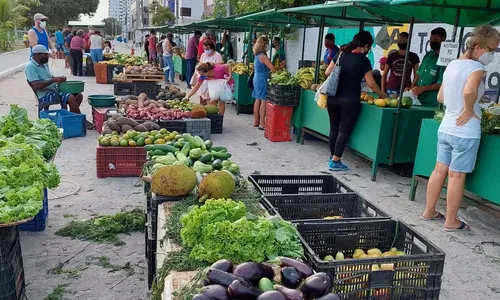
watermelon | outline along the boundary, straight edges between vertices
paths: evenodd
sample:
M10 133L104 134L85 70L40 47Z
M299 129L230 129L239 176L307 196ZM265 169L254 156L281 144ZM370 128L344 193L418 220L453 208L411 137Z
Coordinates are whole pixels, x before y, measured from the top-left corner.
M405 108L409 108L413 105L413 101L411 97L407 96L404 96L402 99L402 101L401 106Z

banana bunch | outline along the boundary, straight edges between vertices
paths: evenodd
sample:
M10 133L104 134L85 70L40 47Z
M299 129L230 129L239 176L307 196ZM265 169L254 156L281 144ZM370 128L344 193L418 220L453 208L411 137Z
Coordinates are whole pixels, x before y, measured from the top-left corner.
M292 77L290 73L286 70L280 70L271 74L269 82L269 84L276 85L282 85L287 83L291 78Z
M232 71L237 74L241 75L245 74L249 74L249 67L246 65L242 63L235 63L233 67L232 66Z
M315 77L315 68L313 67L306 67L299 69L294 78L298 81L300 86L305 89L310 89L312 84L313 84ZM327 66L323 64L320 68L319 76L318 81L320 84L326 80L326 76L325 73Z

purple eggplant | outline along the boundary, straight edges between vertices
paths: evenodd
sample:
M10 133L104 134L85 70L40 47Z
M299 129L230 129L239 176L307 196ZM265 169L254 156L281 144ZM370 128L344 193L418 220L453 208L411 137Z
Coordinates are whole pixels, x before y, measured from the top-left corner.
M242 278L233 274L219 270L220 269L209 268L207 273L207 277L208 281L212 284L218 284L227 287L234 281L237 280L245 281L246 280Z
M197 295L193 296L192 300L214 300L214 299L207 295L203 294L195 294Z
M261 294L257 299L258 300L288 300L286 296L282 293L278 291L269 291Z
M281 281L284 286L293 289L297 288L300 284L302 280L301 273L300 275L296 268L292 267L285 267L281 269Z
M247 282L238 280L234 280L229 286L228 289L229 293L232 298L232 299L247 300L254 300L258 298L262 293L260 290L254 287Z
M273 263L277 264L282 267L292 267L296 268L298 272L302 275L302 278L306 278L314 274L314 273L313 269L306 264L297 260L285 257L279 257L274 260L269 261L269 263Z
M316 300L341 300L341 298L336 294L331 293L327 294L319 298L316 298Z
M259 263L251 262L247 262L239 265L233 270L233 275L238 276L242 278L246 281L254 285L258 285L259 280L264 277L265 277L271 280L275 277L274 269L270 266Z
M304 298L302 292L294 289L291 289L281 285L276 285L274 286L276 290L284 294L288 300L303 300Z
M233 263L230 261L226 259L222 259L216 262L211 265L211 268L217 269L225 272L232 273L234 268Z
M311 276L306 279L301 287L301 291L303 294L305 299L314 299L319 298L331 292L333 286L332 281L329 275L325 273L321 272Z
M228 291L227 287L220 285L208 285L210 286L203 287L200 291L201 294L210 297L215 300L230 300L231 298Z

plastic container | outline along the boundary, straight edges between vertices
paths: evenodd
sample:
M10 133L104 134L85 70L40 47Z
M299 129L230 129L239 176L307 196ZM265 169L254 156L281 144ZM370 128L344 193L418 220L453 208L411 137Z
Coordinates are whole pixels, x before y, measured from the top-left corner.
M180 133L185 133L186 131L186 121L184 120L159 120L158 123L161 128L164 128L171 132L174 131L176 131Z
M103 124L106 120L108 111L111 110L115 111L115 106L110 106L112 107L98 108L92 107L92 112L93 124L95 128L95 130L99 133L101 133L103 128Z
M237 110L238 110L237 113L240 114L253 114L253 111L254 105L238 105Z
M267 97L269 102L277 105L288 106L298 106L300 100L301 86L279 85L269 85L268 90Z
M9 256L16 243L19 239L19 233L18 226L10 226L6 227L0 227L0 264L3 264L5 261L7 257L7 260Z
M59 92L62 92L74 94L78 94L84 92L84 88L85 82L81 81L67 81L58 84L58 88Z
M50 110L46 111L40 111L40 118L44 118L49 119L55 123L57 127L63 129L63 138L82 137L86 135L86 115L73 113L66 110Z
M115 177L138 177L141 173L143 169L143 166L146 162L147 154L144 147L109 147L97 146L96 151L96 160L97 178Z
M119 67L119 65L115 65L107 64L107 68L106 72L107 82L109 84L113 84L114 71L116 67Z
M46 228L46 226L48 218L49 209L48 208L48 190L44 189L43 209L30 221L26 223L22 224L19 225L19 229L23 231L29 231L33 232L44 231Z
M96 63L94 67L94 70L97 84L108 84L107 75L108 77L107 70L107 65L103 63Z
M18 238L14 247L10 253L4 259L2 263L0 263L0 300L19 300L24 299L25 287L25 282L23 262L20 241Z
M93 107L111 107L115 105L116 97L113 95L89 95L88 98L89 104Z
M439 299L445 256L444 252L421 235L402 222L393 220L367 220L365 221L339 222L299 222L295 224L305 249L305 258L311 265L315 271L328 273L335 283L333 292L339 294L342 299ZM384 253L393 247L404 252L404 256L380 257L372 257L360 259L351 259L328 261L322 260L325 256L330 255L334 256L340 251L347 257L352 257L354 250L359 248L365 251L376 247ZM374 269L376 264L379 270Z
M211 122L211 134L222 134L223 132L223 120L224 116L223 115L215 114L210 114L206 116Z
M341 193L353 193L352 189L347 186L331 175L250 175L248 178L251 183L256 187L259 192L265 196L268 195L296 194L318 194Z
M134 83L133 81L134 96L138 96L142 93L148 94L147 95L150 100L151 99L156 99L157 94L159 89L157 83L154 81L135 81Z
M293 110L293 107L289 106L276 105L268 102L266 106L266 114L265 137L273 142L284 142L291 140L290 130L291 132L291 118Z
M133 95L134 93L134 87L132 82L120 82L116 81L115 83L114 81L114 95L124 96L129 95Z
M329 217L341 217L341 221L357 220L367 218L389 218L391 217L367 200L355 193L331 193L333 194L303 195L272 195L264 196L261 202L271 215L279 214L283 219L288 221L309 220L317 219L322 220Z
M86 76L95 76L94 67L94 65L90 56L88 56L86 60L85 70Z
M199 136L203 139L205 139L205 140L210 138L211 130L211 123L210 119L206 118L195 119L187 118L182 119L185 120L186 124L186 133L188 133L194 136Z

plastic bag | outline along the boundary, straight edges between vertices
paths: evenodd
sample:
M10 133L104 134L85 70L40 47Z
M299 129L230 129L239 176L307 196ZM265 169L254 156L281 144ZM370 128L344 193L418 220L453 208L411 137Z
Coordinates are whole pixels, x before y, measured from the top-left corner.
M215 100L220 100L222 96L225 91L227 85L227 81L223 79L214 79L210 80L205 80L205 82L207 82L208 91L210 96L210 99Z
M228 85L227 81L223 92L219 100L221 101L228 102L233 100L233 92L229 84Z
M375 40L376 44L385 50L388 50L392 43L391 37L390 37L388 33L387 26L385 25L383 25L377 34Z
M413 100L413 104L411 105L421 106L421 104L419 100L418 99L418 98L413 92L409 91L405 91L402 96L405 97L409 97Z
M191 86L195 86L197 83L198 79L198 75L196 72L192 75L190 83Z
M324 83L322 83L318 89L315 95L315 100L319 108L326 109L327 105L327 100L328 96L323 92L326 90L326 84Z

